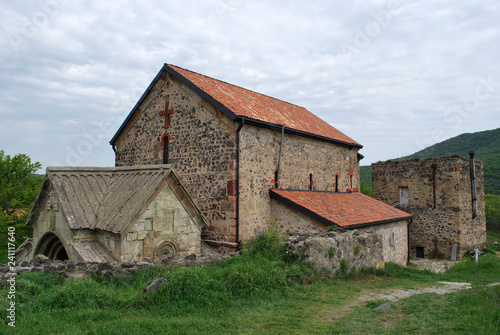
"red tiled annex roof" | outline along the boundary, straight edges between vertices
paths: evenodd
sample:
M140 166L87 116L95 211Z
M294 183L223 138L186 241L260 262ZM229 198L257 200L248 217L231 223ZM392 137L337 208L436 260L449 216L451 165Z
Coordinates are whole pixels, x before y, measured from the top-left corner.
M238 116L253 119L280 126L284 124L286 128L300 131L359 146L360 144L338 130L306 109L302 107L221 81L172 65L166 64L169 67L220 103Z
M297 209L302 212L311 216L326 224L335 224L341 227L348 228L355 228L358 226L378 224L410 219L412 215L358 192L347 193L335 192L307 191L285 190L273 189L269 192L271 196Z

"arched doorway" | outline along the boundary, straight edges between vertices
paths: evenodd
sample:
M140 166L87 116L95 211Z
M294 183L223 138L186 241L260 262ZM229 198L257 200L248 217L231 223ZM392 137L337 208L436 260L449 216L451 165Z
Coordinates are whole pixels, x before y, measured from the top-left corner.
M34 255L41 254L45 255L52 260L68 260L69 258L65 248L63 244L59 238L55 234L49 233L44 236L40 241L35 251Z

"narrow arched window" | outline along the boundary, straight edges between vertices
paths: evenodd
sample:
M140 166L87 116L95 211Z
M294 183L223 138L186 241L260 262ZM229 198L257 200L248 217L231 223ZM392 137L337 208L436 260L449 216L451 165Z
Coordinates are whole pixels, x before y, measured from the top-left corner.
M163 164L168 164L169 156L169 138L168 136L164 136L163 141Z

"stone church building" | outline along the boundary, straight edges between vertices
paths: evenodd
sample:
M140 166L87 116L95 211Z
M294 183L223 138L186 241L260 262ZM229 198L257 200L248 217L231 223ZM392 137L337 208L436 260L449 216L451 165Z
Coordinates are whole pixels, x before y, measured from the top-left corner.
M60 240L69 259L85 258L86 251L93 248L88 244L96 242L114 259L133 259L156 256L165 253L200 253L205 243L213 248L235 249L274 222L279 230L294 233L317 233L332 225L375 232L383 236L384 260L405 264L408 256L408 225L412 215L360 193L360 144L304 108L172 65L165 64L126 118L110 142L115 153L116 170L102 171L91 177L83 168L68 168L71 175L60 194L81 188L82 198L72 198L65 206L63 196L59 197L64 218L59 214L60 227L65 227L56 241L52 236L57 227L51 227L50 208L41 199L32 211L29 223L35 227L34 249L55 256L55 242ZM88 198L87 188L95 178L110 174L131 173L135 169L160 173L162 165L168 173L156 184L145 179L139 195L134 187L124 187L107 194L115 200L106 202L106 197L93 200L92 204L78 200ZM99 213L101 203L117 213L128 206L126 199L133 197L139 206L125 221L98 215L95 224L83 219ZM44 193L50 200L51 188L57 193L58 185L55 177L60 171L48 169ZM162 205L154 205L156 216L151 217L151 204L156 203L155 194L161 197L163 188L172 198ZM184 213L182 222L162 223L173 208ZM81 209L72 215L67 211L77 199ZM162 180L178 180L168 184L167 189L157 186L167 184ZM53 238L50 243L43 244L44 235ZM77 179L88 180L79 186L72 181ZM124 184L127 176L116 177ZM65 245L66 241L72 241L72 247ZM160 191L146 193L149 188Z

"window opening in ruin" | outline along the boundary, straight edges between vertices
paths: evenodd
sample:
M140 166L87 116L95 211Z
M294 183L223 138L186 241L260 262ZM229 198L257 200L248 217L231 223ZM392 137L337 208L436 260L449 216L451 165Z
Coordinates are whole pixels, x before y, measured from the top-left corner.
M335 192L338 192L339 191L338 184L338 175L336 175L335 178Z
M275 188L279 188L279 181L278 170L277 171L276 169L274 178L275 182L274 185Z
M310 173L309 178L309 190L313 190L313 175L314 174Z
M168 136L165 136L163 139L163 164L168 164L169 156L169 140Z
M408 187L402 186L403 187L399 187L399 195L400 199L399 200L399 204L402 206L408 206L409 202L409 192Z
M424 247L416 247L416 257L419 258L424 258Z

